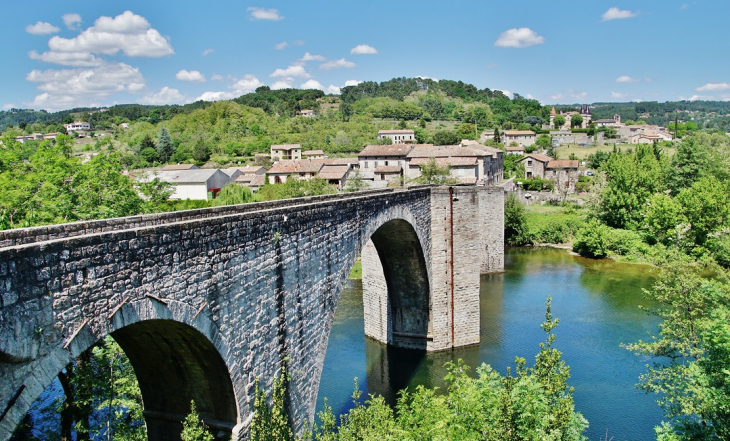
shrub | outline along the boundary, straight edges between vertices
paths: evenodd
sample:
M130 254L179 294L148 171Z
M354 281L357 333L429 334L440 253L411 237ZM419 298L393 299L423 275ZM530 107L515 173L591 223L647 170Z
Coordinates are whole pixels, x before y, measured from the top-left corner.
M534 179L527 179L522 181L522 186L524 190L529 191L541 191L546 190L550 191L554 188L554 184L551 180L536 178Z
M607 256L609 252L609 242L612 229L602 224L596 220L592 220L583 228L578 231L573 243L573 250L583 256L602 258Z

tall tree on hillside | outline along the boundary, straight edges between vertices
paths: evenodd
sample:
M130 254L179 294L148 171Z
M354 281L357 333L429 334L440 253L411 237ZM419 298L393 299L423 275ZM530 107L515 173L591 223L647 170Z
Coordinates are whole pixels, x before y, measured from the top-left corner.
M168 162L170 158L174 153L175 148L173 144L168 130L164 127L162 127L158 136L156 146L160 162Z

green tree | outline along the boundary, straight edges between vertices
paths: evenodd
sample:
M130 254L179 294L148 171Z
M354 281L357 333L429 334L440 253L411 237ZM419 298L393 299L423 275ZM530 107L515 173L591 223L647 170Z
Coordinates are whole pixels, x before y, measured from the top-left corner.
M160 130L157 140L157 144L156 146L158 154L160 161L164 163L169 161L172 156L175 152L175 147L173 144L168 130L163 126Z
M255 198L251 189L245 186L233 183L223 187L216 198L213 202L213 205L218 206L242 204L253 202Z
M210 147L207 144L202 138L198 138L193 149L192 156L195 161L199 163L205 163L210 159L211 153Z
M426 163L421 165L421 175L413 180L415 182L426 185L430 184L439 185L452 185L459 181L455 178L451 177L449 165L439 166L435 158L431 157Z
M554 128L557 129L558 129L563 126L566 122L565 117L562 115L556 115L553 120Z
M536 143L536 144L539 148L547 150L552 145L551 138L550 136L546 134L542 134L537 138Z
M645 391L659 394L658 401L668 421L657 428L657 438L664 441L727 439L730 432L730 376L726 370L730 359L730 335L728 327L728 303L730 299L727 283L727 274L714 268L716 277L710 280L702 276L707 269L676 258L667 262L652 290L645 293L659 306L650 312L662 319L659 335L650 341L627 344L626 348L639 354L659 357L664 361L647 367L647 372L641 375L639 387Z
M500 133L498 128L495 128L493 138L494 138L494 142L498 144L501 144L501 138Z
M694 242L698 245L703 245L709 234L727 226L730 209L728 205L728 187L714 176L699 179L689 188L683 189L676 198L683 208L684 214L691 227L690 232Z
M581 127L583 123L583 117L579 114L576 113L571 116L571 128Z
M445 130L441 130L436 132L433 136L433 141L435 145L455 145L459 143L461 139L458 134L452 131Z
M293 433L285 407L285 391L287 378L285 367L282 367L280 376L274 380L273 389L271 395L271 406L269 406L266 392L260 388L258 379L256 379L254 409L254 417L251 423L250 436L250 441L272 441L293 440Z
M530 243L528 229L527 221L523 204L517 198L513 193L508 193L505 198L504 207L504 237L505 243L515 246L525 245Z
M355 192L360 191L365 188L366 188L366 184L363 179L360 173L359 169L355 169L355 172L347 179L346 184L344 190L347 192Z
M682 226L689 224L683 213L683 207L679 202L667 195L661 194L657 194L650 198L646 212L645 222L645 226L649 233L655 241L667 245L674 244L678 244L678 240L681 239L681 235Z
M190 405L191 407L190 413L188 414L183 422L183 430L180 436L182 441L213 441L214 437L202 420L197 411L194 401L191 401Z

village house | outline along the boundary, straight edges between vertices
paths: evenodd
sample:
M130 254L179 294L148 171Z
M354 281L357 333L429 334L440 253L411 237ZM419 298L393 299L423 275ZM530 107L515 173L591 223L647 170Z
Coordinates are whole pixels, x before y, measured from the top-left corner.
M235 181L236 179L242 175L242 174L238 169L234 167L230 167L230 168L221 169L222 172L226 174L231 182Z
M544 179L549 179L555 182L555 190L559 192L574 193L575 191L575 185L579 177L579 160L550 160L546 166Z
M239 185L241 185L250 188L254 192L256 191L264 185L265 185L266 177L264 174L242 174L236 178L234 182Z
M170 165L166 165L161 168L162 171L171 171L186 170L190 170L199 169L199 167L193 164L168 164Z
M67 124L64 125L67 131L67 132L76 131L76 132L83 131L89 131L90 129L90 123L88 122L75 122Z
M350 174L352 169L348 164L323 164L316 177L327 180L329 184L337 186L341 191L343 189Z
M413 145L399 144L393 144L391 145L367 145L358 155L358 160L361 178L368 180L378 180L388 182L393 182L400 179L403 174L403 169L406 165L407 155L414 147ZM381 167L387 167L385 170Z
M266 173L269 184L282 183L287 181L290 176L295 176L301 180L308 180L317 175L323 164L321 161L307 160L283 160L275 163Z
M554 159L542 154L529 154L518 160L518 163L524 164L525 172L525 179L545 179L547 164Z
M391 139L393 144L414 143L416 142L415 133L413 130L407 129L398 129L396 130L381 130L378 132L377 139L382 139L387 138Z
M515 143L520 147L525 147L534 145L536 140L535 132L527 130L506 130L502 135L502 141L505 146L509 146L510 144Z
M297 112L298 117L299 116L301 116L311 118L316 116L315 113L315 111L311 109L303 109Z
M220 190L231 181L228 175L217 169L190 169L186 170L163 170L144 174L138 180L141 182L150 182L156 178L161 181L173 184L173 193L169 199L187 200L185 199L198 200L209 200L209 195L214 199Z
M621 116L617 114L618 115L614 115L613 119L600 119L595 121L596 127L607 127L618 128L625 126L621 122Z
M270 156L272 161L291 160L295 160L302 159L302 152L300 144L290 144L286 145L271 145L270 152Z
M440 167L449 166L451 176L459 180L459 183L470 184L475 184L484 178L484 161L487 154L484 150L470 147L462 147L458 145L445 146L419 145L413 148L407 157L408 161L408 165L405 175L408 180L416 179L421 176L421 167L429 162L433 158Z
M507 146L505 149L506 154L513 155L524 155L525 153L525 148L523 147L518 147Z
M325 157L323 150L309 150L302 152L302 159L324 159Z
M476 141L470 140L462 140L461 146L483 151L486 155L482 157L483 165L482 163L483 176L479 179L479 183L483 183L485 185L497 185L503 178L504 166L503 168L504 154L505 152L500 149L495 148L482 145Z

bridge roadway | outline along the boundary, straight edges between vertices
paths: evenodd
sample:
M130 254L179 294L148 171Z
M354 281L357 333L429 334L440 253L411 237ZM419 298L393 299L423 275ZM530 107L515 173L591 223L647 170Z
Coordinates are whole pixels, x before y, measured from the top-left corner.
M382 190L168 213L5 231L0 231L0 441L7 441L33 402L72 360L110 334L126 352L135 370L143 396L149 440L177 440L192 398L207 424L234 440L246 438L252 415L255 379L268 389L284 362L291 376L286 386L287 403L294 423L300 429L304 420L312 419L333 316L351 268L362 253L366 335L390 345L434 351L479 343L479 274L503 270L503 189L456 186Z

